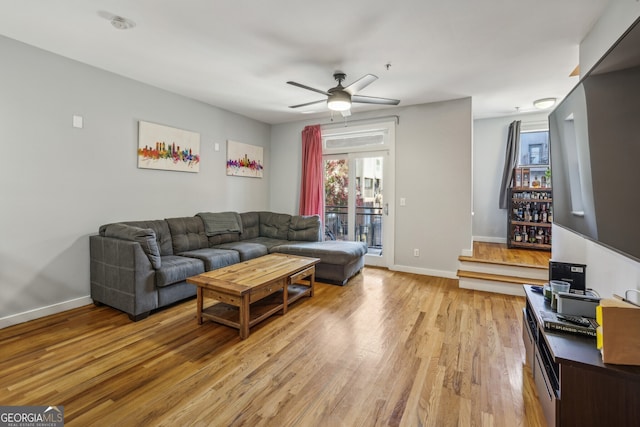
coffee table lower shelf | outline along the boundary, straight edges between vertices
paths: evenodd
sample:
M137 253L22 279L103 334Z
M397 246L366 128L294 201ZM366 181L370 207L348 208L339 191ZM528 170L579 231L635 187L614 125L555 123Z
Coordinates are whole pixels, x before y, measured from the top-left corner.
M250 303L249 318L249 329L274 314L280 311L286 312L283 298L285 293L281 290L251 304ZM241 330L240 315L239 307L221 302L219 302L203 309L201 315L203 319L208 319L221 324ZM289 284L288 289L287 307L304 296L311 296L312 288L308 286L299 284Z

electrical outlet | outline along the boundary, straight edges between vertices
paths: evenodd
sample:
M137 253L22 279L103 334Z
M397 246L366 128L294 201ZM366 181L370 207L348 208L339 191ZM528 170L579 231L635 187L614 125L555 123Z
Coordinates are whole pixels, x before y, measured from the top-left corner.
M417 249L414 249L414 257L419 257L419 249L415 248Z

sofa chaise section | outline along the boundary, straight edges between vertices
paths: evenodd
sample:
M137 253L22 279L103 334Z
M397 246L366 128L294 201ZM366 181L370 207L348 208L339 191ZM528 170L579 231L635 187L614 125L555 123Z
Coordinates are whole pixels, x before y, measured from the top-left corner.
M317 258L321 260L316 266L316 279L335 284L345 285L349 279L361 271L364 266L364 256L367 252L367 246L364 242L337 241L329 240L331 241L307 242L294 242L277 246L273 248L273 252Z

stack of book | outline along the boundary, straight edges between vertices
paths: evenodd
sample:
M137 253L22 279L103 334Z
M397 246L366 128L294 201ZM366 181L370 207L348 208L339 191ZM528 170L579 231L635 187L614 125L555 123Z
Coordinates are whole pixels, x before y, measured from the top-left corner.
M558 315L557 313L544 310L540 312L544 325L545 329L552 331L569 333L572 334L596 338L597 335L596 330L598 324L595 319L584 317L579 317L584 324L576 322L578 316L566 316ZM565 320L568 318L573 318L573 321Z

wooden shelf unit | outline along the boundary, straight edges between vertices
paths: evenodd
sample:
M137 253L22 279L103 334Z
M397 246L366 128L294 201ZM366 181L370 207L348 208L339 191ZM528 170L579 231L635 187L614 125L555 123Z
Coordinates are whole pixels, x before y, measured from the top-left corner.
M507 246L510 248L519 248L543 250L551 251L551 227L552 223L548 218L552 217L552 189L547 187L515 187L509 189L508 198L509 202L507 232ZM525 206L529 206L528 213L531 214L534 210L538 210L539 216L537 221L530 217L524 208ZM531 242L531 234L532 229L535 242ZM546 212L546 219L542 219L543 211ZM521 239L517 241L517 235Z

